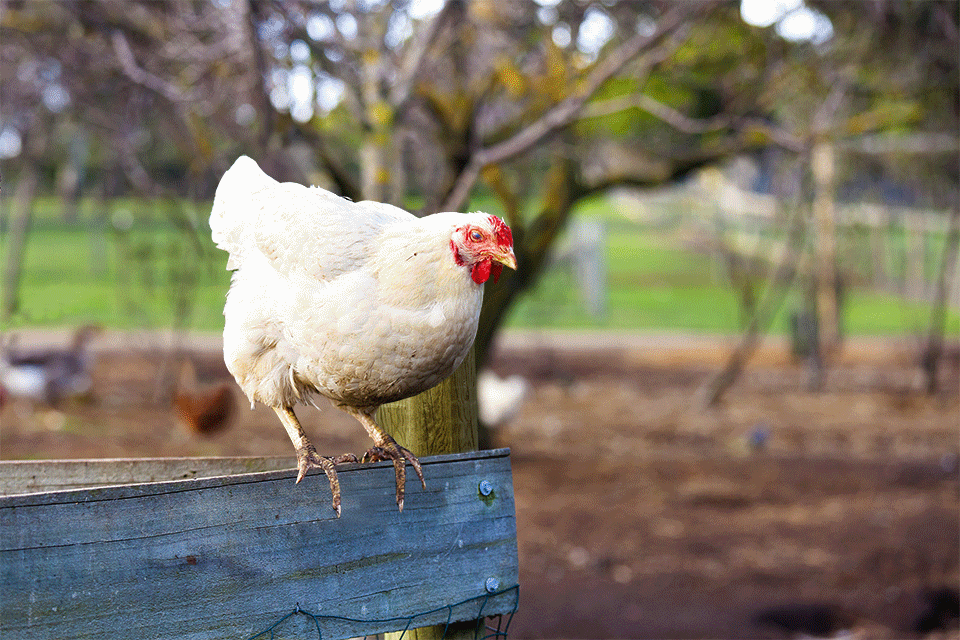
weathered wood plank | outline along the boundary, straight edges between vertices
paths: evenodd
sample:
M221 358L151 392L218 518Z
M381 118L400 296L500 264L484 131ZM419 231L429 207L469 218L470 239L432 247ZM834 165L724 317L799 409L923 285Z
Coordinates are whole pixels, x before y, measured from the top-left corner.
M269 457L228 457L60 460L22 461L0 461L0 496L7 495L140 483L191 479L289 469L296 468L296 457L273 456Z
M325 476L311 475L295 486L293 470L100 488L16 495L0 498L0 636L23 638L249 638L299 607L313 614L337 617L319 619L324 638L331 640L404 629L407 616L423 611L438 610L415 620L411 627L476 618L482 603L485 615L510 612L515 608L516 592L489 596L488 585L510 588L518 582L515 511L508 451L500 450L423 458L427 491L410 482L404 512L396 511L392 464L342 465L343 518L334 517ZM277 628L275 637L307 637L305 630L317 631L313 619L294 615ZM493 492L484 497L477 488L486 479ZM474 598L467 605L443 609Z

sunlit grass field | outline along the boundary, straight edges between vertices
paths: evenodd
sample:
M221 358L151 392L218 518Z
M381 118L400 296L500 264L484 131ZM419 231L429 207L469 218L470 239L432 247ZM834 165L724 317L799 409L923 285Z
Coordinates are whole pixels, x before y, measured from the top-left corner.
M180 328L204 331L221 330L223 299L229 285L229 273L225 271L226 255L213 246L205 221L210 207L173 202L145 203L133 200L116 200L104 205L82 201L75 226L62 224L59 204L51 198L38 202L26 249L22 275L20 309L7 327L67 327L94 322L113 328ZM683 249L671 233L618 220L601 202L594 202L581 214L597 216L608 221L605 243L607 296L605 313L593 316L587 309L570 268L560 266L547 272L534 290L524 295L508 317L507 327L639 331L675 331L726 334L738 332L744 323L737 296L709 255ZM846 335L920 335L929 326L929 305L852 286L847 292L842 325ZM800 294L790 291L771 327L772 333L787 333L789 315L799 309ZM960 315L953 311L948 318L948 333L960 335ZM470 208L497 211L494 203L478 203Z

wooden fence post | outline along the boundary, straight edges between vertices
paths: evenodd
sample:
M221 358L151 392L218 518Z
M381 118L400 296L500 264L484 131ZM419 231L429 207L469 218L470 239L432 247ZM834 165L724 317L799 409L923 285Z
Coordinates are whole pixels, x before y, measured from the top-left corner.
M449 377L439 385L416 396L379 407L378 423L392 435L401 445L406 447L419 457L423 456L474 451L478 446L478 413L476 393L476 377L475 348L472 347L460 367Z
M442 454L475 451L478 447L478 410L476 392L476 370L475 347L471 347L467 356L459 368L441 384L416 396L380 407L377 422L390 433L398 442L419 457ZM405 640L460 640L474 637L475 623L457 623L447 628L443 625L413 629L403 634ZM388 640L400 640L401 633L387 633ZM425 480L429 488L431 480L425 473ZM408 484L411 475L408 470Z

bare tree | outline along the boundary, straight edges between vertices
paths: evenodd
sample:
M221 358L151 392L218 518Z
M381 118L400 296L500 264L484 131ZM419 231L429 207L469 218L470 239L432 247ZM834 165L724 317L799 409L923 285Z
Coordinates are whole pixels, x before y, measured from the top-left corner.
M803 244L808 235L810 220L809 209L799 195L802 191L800 185L803 172L806 165L806 158L801 155L795 162L793 173L793 189L798 195L789 206L786 224L787 236L781 254L767 280L767 285L751 317L722 369L708 378L699 388L692 404L698 407L711 407L717 405L726 393L736 382L767 332L786 295L800 270L799 266L803 253Z
M957 273L958 252L960 248L960 206L954 206L949 217L943 253L935 287L928 334L923 346L919 360L924 380L924 387L929 395L938 391L938 372L944 349L944 335L953 274Z
M872 74L866 44L874 32L939 33L957 25L942 3L873 6L875 22L851 20L860 10L838 3L814 3L846 36L825 47L786 43L770 30L758 30L742 22L737 2L564 2L550 9L531 3L449 0L437 14L420 17L411 1L383 3L247 0L211 3L92 0L64 1L24 0L5 4L0 12L0 119L30 138L39 123L26 118L41 103L56 123L68 123L90 140L88 186L117 166L124 177L119 189L151 197L166 194L208 199L219 175L239 153L253 153L277 178L319 182L352 199L373 198L430 211L462 208L480 188L495 195L515 233L520 270L489 286L478 343L479 363L514 299L537 282L549 250L580 200L623 184L642 188L663 184L722 158L774 145L798 154L811 145L811 115L841 80L858 79L822 138L836 141L910 123L916 111L876 99L891 78L909 88L923 81L923 74L893 74L894 64ZM66 136L56 135L42 162L62 162ZM580 42L598 18L607 28L603 40L587 47ZM950 61L943 51L931 47L923 53L936 70ZM290 86L304 80L312 94L300 105ZM844 72L834 78L818 71L833 66ZM954 116L938 109L947 131ZM157 170L173 163L176 172Z
M772 125L770 141L787 150L800 153L809 160L815 194L811 197L815 224L811 238L815 253L813 263L816 317L819 331L810 362L813 385L818 385L831 355L838 349L841 336L837 324L841 315L836 237L835 205L837 184L863 164L846 165L844 175L835 161L834 145L872 147L877 133L908 127L919 110L931 114L929 123L954 132L960 119L956 98L959 75L955 53L958 15L945 10L950 3L873 4L867 20L850 21L847 8L834 3L814 3L817 8L834 17L835 29L845 29L832 47L802 49L794 64L780 63L774 84L797 83L802 98L783 108L779 123ZM707 407L719 402L743 369L780 302L773 281L724 368L705 382L698 393L699 404ZM930 333L921 360L929 388L941 349L945 310L937 297L932 314ZM958 181L956 155L946 155L952 160L939 166L932 161L930 174L955 186ZM938 297L950 273L950 261L955 259L948 244L944 254L944 268L936 288ZM781 259L775 278L781 279L797 272ZM916 96L906 103L889 91L892 82L901 90ZM920 50L921 64L916 57L918 38L930 44ZM874 171L881 155L900 156L882 151L872 156ZM796 241L804 236L796 226L788 235ZM877 55L877 38L891 45ZM803 255L794 250L786 254L795 264ZM935 80L923 76L919 65L932 70ZM670 118L680 126L696 126L675 117ZM936 44L942 41L953 42L953 49ZM894 159L890 171L899 169ZM713 125L708 120L699 126Z
M2 291L2 306L0 306L0 323L7 324L19 309L19 291L22 272L23 259L32 217L34 202L38 194L40 178L38 158L46 145L47 137L42 134L28 141L28 155L33 161L27 163L22 171L11 201L10 226L4 246L6 256L3 266Z

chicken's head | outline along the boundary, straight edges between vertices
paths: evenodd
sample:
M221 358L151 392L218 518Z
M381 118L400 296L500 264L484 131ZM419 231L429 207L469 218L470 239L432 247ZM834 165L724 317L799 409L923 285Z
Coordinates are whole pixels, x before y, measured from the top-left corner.
M471 275L474 282L482 284L492 275L496 283L504 265L516 270L517 264L514 252L511 229L498 217L489 214L481 216L471 216L471 222L455 227L450 243L454 258L458 265L470 267Z

